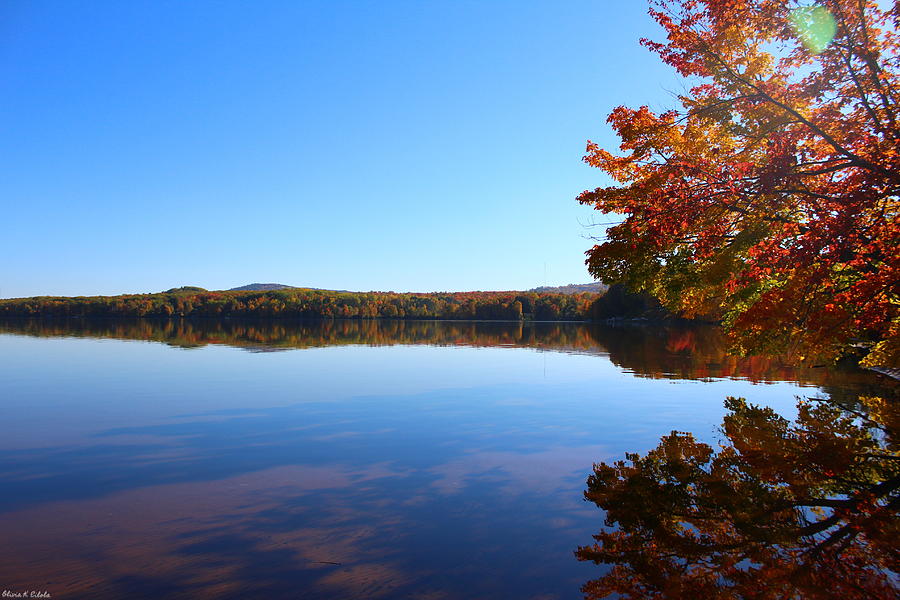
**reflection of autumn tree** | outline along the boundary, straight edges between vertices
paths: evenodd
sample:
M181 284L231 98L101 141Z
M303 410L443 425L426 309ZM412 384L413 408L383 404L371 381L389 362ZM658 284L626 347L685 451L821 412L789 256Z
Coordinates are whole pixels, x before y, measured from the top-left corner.
M863 397L848 407L817 400L800 402L798 418L793 424L769 409L749 405L742 399L728 398L723 430L728 442L717 452L688 433L673 432L644 457L630 453L625 461L596 465L584 496L606 511L607 530L595 535L596 544L577 549L578 559L613 565L608 574L583 586L587 598L603 598L615 593L627 598L895 598L900 591L895 574L900 573L900 519L900 452L895 437L900 418L896 394L891 399Z
M39 336L80 336L157 341L184 348L220 344L261 351L297 349L336 345L356 344L375 345L422 344L442 346L498 346L605 355L616 365L641 377L690 379L741 378L759 382L792 381L829 387L835 393L849 386L856 388L873 379L874 375L856 369L836 370L792 366L770 357L738 357L728 354L728 345L720 328L709 326L619 326L532 322L528 323L346 319L324 320L208 319L46 319L0 320L0 332Z
M372 345L419 344L446 346L513 346L542 348L578 352L599 352L597 344L585 326L566 323L514 323L411 320L314 319L310 320L220 319L65 319L0 320L0 332L47 337L57 336L102 337L156 341L182 347L196 347L211 344L221 344L256 350L298 349L337 345L357 344Z
M641 377L692 379L742 378L757 382L774 381L797 381L819 385L833 383L843 385L862 383L870 378L856 369L843 370L801 367L787 363L777 357L761 356L740 357L729 353L729 343L720 328L708 326L656 325L647 327L629 326L595 326L588 329L598 345L607 351L611 362Z

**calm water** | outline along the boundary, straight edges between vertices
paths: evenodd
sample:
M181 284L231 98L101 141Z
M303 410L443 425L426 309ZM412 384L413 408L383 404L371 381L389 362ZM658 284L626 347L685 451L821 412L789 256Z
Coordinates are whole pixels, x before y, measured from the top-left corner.
M12 591L48 591L53 598L578 598L581 583L598 576L598 566L576 562L572 552L602 526L603 514L581 497L592 463L646 451L672 430L691 431L704 441L717 441L725 395L739 395L792 416L796 395L840 394L871 383L869 374L790 369L770 361L731 359L715 329L604 327L569 324L515 324L408 322L243 323L106 322L0 324L0 541L0 588Z

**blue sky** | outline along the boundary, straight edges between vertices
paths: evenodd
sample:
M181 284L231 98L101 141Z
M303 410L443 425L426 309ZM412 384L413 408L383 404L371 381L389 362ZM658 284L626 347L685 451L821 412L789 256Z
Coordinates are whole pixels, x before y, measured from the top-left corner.
M512 289L590 281L583 262L593 231L583 225L604 217L575 203L578 192L606 183L599 172L580 163L587 138L615 147L605 116L618 104L669 107L682 84L638 39L660 35L643 2L586 2L200 2L0 2L0 194L3 222L0 297L153 292L184 284L222 289L257 281L353 290L436 291Z

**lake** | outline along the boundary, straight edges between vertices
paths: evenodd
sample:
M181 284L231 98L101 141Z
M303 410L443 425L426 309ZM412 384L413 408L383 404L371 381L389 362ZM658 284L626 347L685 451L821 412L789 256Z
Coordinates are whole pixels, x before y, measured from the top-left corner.
M790 417L796 413L795 397L848 394L876 383L876 376L865 372L791 368L768 359L728 357L721 334L713 327L619 327L579 324L406 321L234 322L233 321L19 321L0 324L0 486L0 588L13 592L45 591L54 598L512 598L553 599L580 598L580 586L604 568L574 560L573 552L603 526L603 513L582 497L593 463L651 449L671 430L689 431L710 444L718 440L725 396L741 396Z

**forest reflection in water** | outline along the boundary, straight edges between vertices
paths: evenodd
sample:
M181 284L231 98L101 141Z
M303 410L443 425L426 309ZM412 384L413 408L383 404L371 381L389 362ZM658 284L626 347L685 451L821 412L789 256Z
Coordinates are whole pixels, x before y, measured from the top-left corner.
M0 320L0 333L46 337L79 337L153 341L187 349L219 344L261 352L359 344L374 346L407 345L532 348L551 351L604 355L626 371L642 377L700 380L710 378L740 378L755 382L795 381L804 385L819 386L833 384L841 387L875 381L871 374L857 369L827 369L820 366L800 367L769 357L739 357L729 354L727 341L719 326L677 323L626 323L618 325L559 322L517 322L356 319L315 320L135 319L97 319L27 320Z
M7 542L0 551L4 589L45 589L62 598L358 597L363 598L571 598L586 580L589 595L611 584L632 597L740 597L754 581L735 587L749 561L765 559L766 571L751 571L759 594L763 577L773 580L772 593L809 583L788 566L811 563L814 576L834 569L834 555L791 542L814 514L786 503L785 485L802 501L841 493L835 482L847 477L861 490L895 476L883 454L896 451L892 434L871 429L848 411L799 413L800 422L785 426L774 414L730 404L723 430L735 451L707 452L708 424L721 423L726 394L749 395L758 402L787 395L778 407L784 413L794 393L824 397L893 427L887 404L866 403L886 395L883 378L862 371L791 367L769 359L730 358L719 330L703 327L609 327L578 324L405 321L73 321L12 321L0 324L2 410L11 429L37 423L30 440L7 435L0 453L0 526ZM851 524L884 532L840 537L851 557L837 565L859 575L859 590L879 592L878 569L893 567L894 513L874 515L855 504L823 507L842 518L808 538L812 544ZM606 460L589 482L588 498L605 509L613 536L571 554L596 531L603 514L580 498L591 464ZM613 464L628 451L646 452L674 427L694 430L699 437L673 433L638 466ZM698 524L682 528L683 511L697 511ZM889 505L897 490L886 490L874 503ZM550 375L532 372L550 354ZM402 390L397 377L415 381ZM386 388L374 380L385 370ZM121 339L163 343L124 344Z

